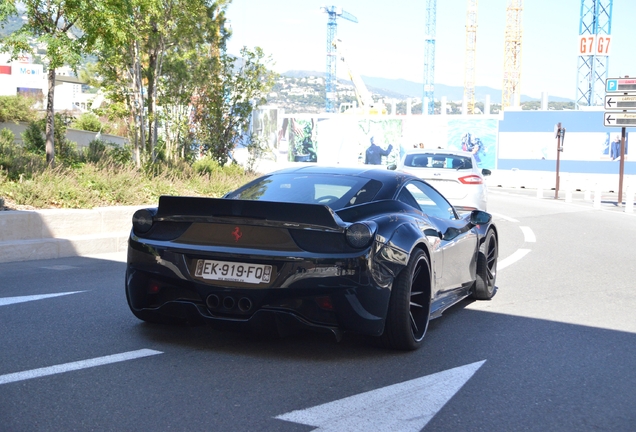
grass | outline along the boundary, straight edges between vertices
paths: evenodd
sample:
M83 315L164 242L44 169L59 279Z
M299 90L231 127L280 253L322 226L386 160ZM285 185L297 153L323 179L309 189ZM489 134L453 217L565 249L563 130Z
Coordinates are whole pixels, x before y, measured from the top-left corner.
M79 208L86 209L95 207L156 204L160 195L176 195L218 197L257 177L258 174L247 172L237 166L220 167L210 172L199 172L184 163L176 167L164 165L154 168L152 173L129 166L122 166L115 164L105 164L87 163L72 168L62 167L32 173L29 177L21 176L16 180L11 180L4 170L0 170L0 197L4 198L4 206L9 209Z

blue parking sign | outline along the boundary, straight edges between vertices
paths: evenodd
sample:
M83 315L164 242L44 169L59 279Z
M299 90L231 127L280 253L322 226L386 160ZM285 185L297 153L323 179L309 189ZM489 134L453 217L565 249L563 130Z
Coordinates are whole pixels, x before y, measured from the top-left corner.
M608 79L606 82L606 92L616 92L618 89L618 80L614 79Z

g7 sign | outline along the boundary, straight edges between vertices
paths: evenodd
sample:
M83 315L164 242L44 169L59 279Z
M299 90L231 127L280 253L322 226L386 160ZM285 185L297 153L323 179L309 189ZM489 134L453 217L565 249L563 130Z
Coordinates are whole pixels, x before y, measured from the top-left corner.
M580 56L590 55L603 56L608 56L610 53L611 35L603 34L589 34L585 35L579 35L578 54Z

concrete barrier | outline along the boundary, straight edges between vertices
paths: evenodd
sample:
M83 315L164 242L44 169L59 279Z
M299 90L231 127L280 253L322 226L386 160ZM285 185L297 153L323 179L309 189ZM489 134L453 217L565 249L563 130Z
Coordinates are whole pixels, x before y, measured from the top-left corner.
M132 215L136 210L147 206L99 207L91 210L51 209L32 211L0 211L0 262L7 262L40 259L47 259L126 251L127 241L132 224Z

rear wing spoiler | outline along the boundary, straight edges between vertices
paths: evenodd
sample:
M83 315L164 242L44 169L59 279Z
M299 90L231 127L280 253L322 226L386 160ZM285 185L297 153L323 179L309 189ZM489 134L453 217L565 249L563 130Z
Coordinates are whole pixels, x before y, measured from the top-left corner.
M153 219L161 221L211 222L229 218L242 219L246 222L270 223L291 228L309 228L313 227L341 231L345 224L328 206L316 204L306 204L248 200L242 200L215 198L175 196L161 196L156 214Z

